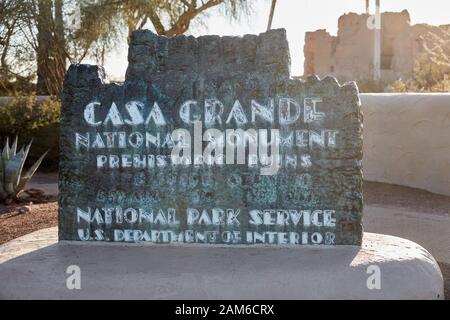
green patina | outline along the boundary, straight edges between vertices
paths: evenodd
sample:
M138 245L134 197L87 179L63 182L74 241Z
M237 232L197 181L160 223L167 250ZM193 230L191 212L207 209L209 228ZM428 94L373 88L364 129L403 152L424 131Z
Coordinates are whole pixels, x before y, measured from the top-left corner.
M357 86L353 83L339 85L334 78L319 79L313 76L304 81L291 79L289 72L289 51L284 30L274 30L257 36L231 37L204 36L199 38L180 36L168 39L146 31L135 31L131 38L128 68L124 84L105 84L103 69L97 66L72 65L65 76L61 120L60 209L59 238L63 240L179 242L246 244L360 244L362 237L362 119ZM185 128L194 138L194 125L184 122L179 108L187 101L195 101L190 107L189 119L201 119L203 130L214 128L224 132L228 129L277 129L284 141L280 148L282 164L275 175L261 175L260 165L252 167L247 164L221 165L174 165L170 163L172 131ZM208 109L213 99L223 104L221 121L208 122ZM273 122L259 114L252 118L252 100L267 110L274 103ZM311 98L318 100L317 108L323 116L308 122L306 110ZM293 124L282 121L296 114L295 104L289 105L289 115L283 114L287 97L296 102L301 110ZM244 114L233 113L238 100ZM132 100L141 104L135 111L128 105ZM86 106L93 102L97 103L90 112ZM154 144L159 132L159 148Z

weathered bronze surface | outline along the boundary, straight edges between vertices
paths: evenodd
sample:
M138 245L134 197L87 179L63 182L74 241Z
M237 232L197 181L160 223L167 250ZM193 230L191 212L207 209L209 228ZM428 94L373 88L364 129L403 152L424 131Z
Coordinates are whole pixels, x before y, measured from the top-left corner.
M204 36L199 38L179 36L170 39L142 30L133 33L128 56L129 64L124 84L105 83L103 68L89 65L72 65L65 76L61 122L60 206L59 239L66 240L149 242L161 243L174 242L243 244L343 244L360 245L362 236L362 117L357 86L353 82L340 85L331 76L321 80L313 76L303 81L290 78L290 55L284 30L273 30L258 36L230 37ZM270 141L270 129L279 129L281 165L275 175L261 175L261 165L235 164L210 165L200 164L174 165L169 161L173 145L172 132L176 129L188 129L194 139L194 125L186 122L197 120L202 123L203 132L214 127L224 133L228 129L267 129ZM202 150L209 143L203 141Z

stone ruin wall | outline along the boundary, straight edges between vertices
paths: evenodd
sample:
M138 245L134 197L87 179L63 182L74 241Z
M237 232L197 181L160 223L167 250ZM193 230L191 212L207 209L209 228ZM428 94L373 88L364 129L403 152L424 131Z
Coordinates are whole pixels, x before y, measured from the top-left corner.
M373 30L368 29L366 22L370 15L364 14L349 13L341 16L338 22L338 32L337 36L330 35L325 29L305 33L304 60L304 75L316 74L322 77L329 75L337 77L339 81L358 80L369 80L373 78L373 53L374 49ZM443 39L449 40L449 34L450 26L444 25L440 27L423 24L411 25L409 12L405 10L401 12L390 12L382 13L381 50L381 58L382 80L390 82L400 78L405 78L409 76L414 66L414 62L424 51L424 41L429 48L434 46L433 42Z

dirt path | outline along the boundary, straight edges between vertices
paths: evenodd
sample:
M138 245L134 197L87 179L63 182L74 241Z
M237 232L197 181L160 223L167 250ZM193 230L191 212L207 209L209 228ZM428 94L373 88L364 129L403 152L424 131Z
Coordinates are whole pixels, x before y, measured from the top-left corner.
M416 212L444 215L450 215L450 196L435 194L424 190L401 186L375 182L369 182L365 181L363 186L364 194L364 204L385 207L404 208Z

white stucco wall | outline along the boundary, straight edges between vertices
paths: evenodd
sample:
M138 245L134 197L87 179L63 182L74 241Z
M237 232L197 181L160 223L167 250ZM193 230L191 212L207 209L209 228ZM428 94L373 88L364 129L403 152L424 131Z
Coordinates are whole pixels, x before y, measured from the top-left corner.
M427 190L436 193L450 195L450 94L361 94L362 109L364 114L364 152L363 163L365 180L383 182L408 186Z

